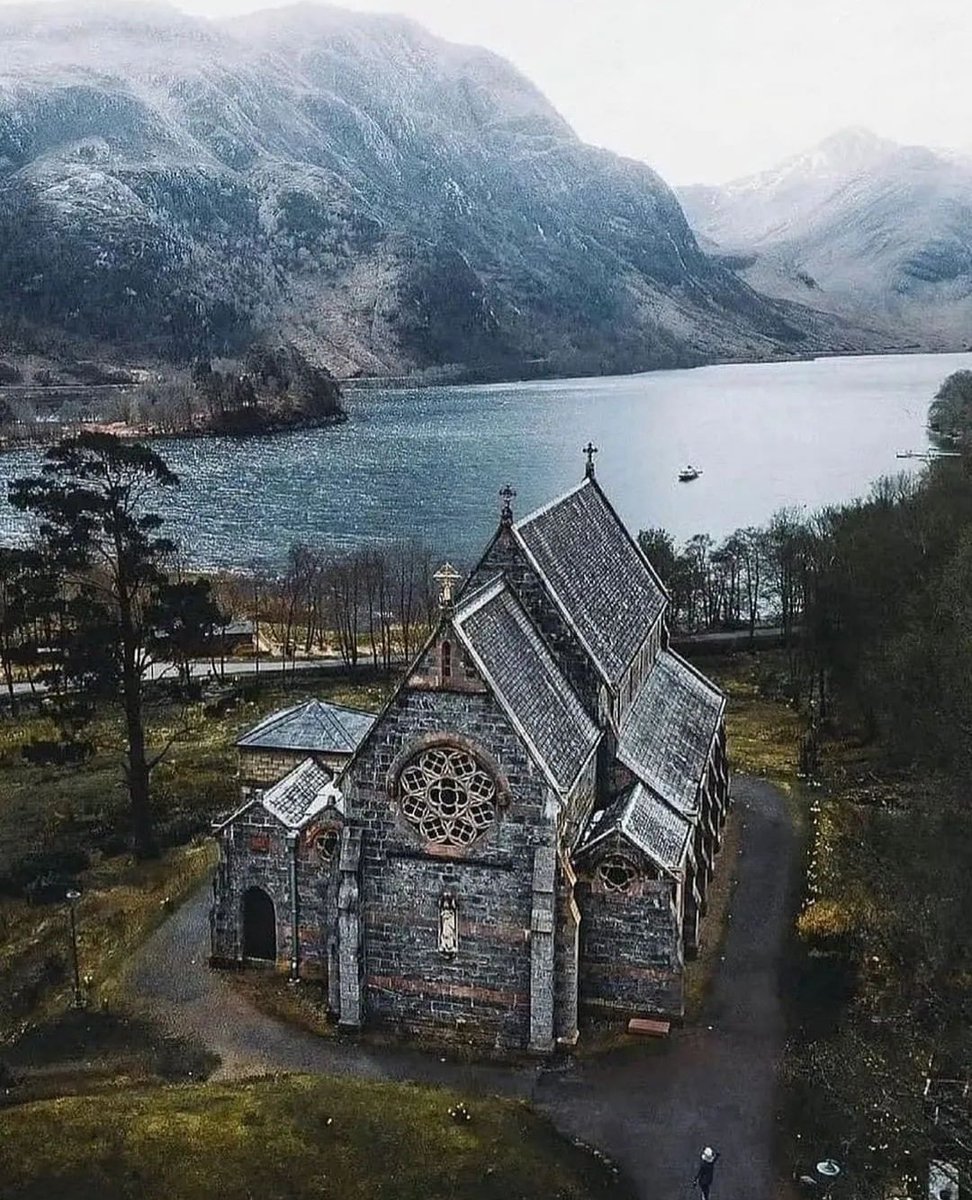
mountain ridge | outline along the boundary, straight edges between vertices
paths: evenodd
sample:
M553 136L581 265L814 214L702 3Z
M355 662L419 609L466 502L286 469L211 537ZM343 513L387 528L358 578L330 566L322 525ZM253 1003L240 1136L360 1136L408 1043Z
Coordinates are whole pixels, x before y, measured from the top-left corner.
M852 321L864 321L907 340L913 347L934 350L965 349L972 329L972 159L926 147L902 145L861 130L843 131L770 170L735 180L724 186L692 186L678 189L679 198L697 236L716 259L732 266L738 276L766 295L807 304Z
M468 377L617 372L713 361L874 348L874 334L785 302L768 301L700 250L674 194L649 166L585 145L533 84L491 51L444 42L410 20L308 5L208 23L166 6L96 8L59 4L0 9L0 272L9 285L0 295L0 328L11 342L57 336L175 357L235 353L256 336L292 341L343 376L427 373Z

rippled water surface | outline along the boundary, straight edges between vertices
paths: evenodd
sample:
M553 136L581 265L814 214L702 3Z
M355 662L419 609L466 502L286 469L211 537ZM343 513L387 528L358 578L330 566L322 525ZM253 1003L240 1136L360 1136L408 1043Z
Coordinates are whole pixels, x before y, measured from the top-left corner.
M582 446L591 438L599 448L598 477L632 529L663 525L681 539L703 531L719 537L740 526L765 522L780 506L805 505L811 509L864 494L877 477L916 465L894 457L896 451L925 449L927 407L943 377L959 367L972 368L972 354L841 358L768 365L732 365L622 377L418 390L355 391L347 399L351 420L341 427L245 441L214 439L160 441L154 444L184 480L167 509L191 559L198 564L235 566L279 562L296 539L338 548L414 536L428 541L439 555L464 562L475 556L496 526L498 489L508 481L518 490L516 509L521 514L570 488L583 474ZM32 468L37 456L21 451L0 459L4 482ZM677 471L690 462L704 471L694 483L678 483ZM20 519L4 504L0 529L13 534Z

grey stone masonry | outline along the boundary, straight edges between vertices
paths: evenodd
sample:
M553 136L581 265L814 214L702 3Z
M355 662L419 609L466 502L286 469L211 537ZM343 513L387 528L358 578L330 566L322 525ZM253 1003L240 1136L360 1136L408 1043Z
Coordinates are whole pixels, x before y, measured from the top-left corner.
M360 902L361 829L349 828L344 831L340 853L338 897L338 971L339 1023L343 1028L359 1029L363 1022L362 985L362 934Z
M239 739L241 807L216 830L220 850L211 920L214 963L258 961L325 984L330 1012L348 1031L371 1027L474 1045L479 1051L548 1053L574 1044L586 1019L682 1014L684 959L697 950L705 899L730 800L723 694L667 646L667 594L597 484L591 448L585 482L517 524L513 520L511 488L503 488L500 528L464 589L453 595L454 569L440 568L440 620L379 717L315 700L270 715Z
M646 860L640 858L620 839L598 848L598 859L585 865L577 889L580 912L580 1001L582 1008L592 1013L679 1017L683 1012L683 960L679 923L680 886L677 881L657 874ZM639 875L628 891L610 891L599 878L598 866L619 852L639 868Z
M554 961L556 906L555 901L556 853L552 847L539 847L534 853L533 886L533 902L531 919L530 1049L535 1052L546 1053L553 1049L554 1041Z
M500 1049L525 1048L529 1041L534 853L539 846L552 847L556 837L557 806L547 804L547 782L497 701L489 692L422 688L402 688L357 757L347 785L349 820L362 830L362 912L365 953L366 1014L370 1021L408 1032L457 1034ZM401 810L400 774L425 751L439 747L468 754L495 783L493 818L486 831L466 847L430 842ZM458 924L458 948L447 955L439 949L439 910L444 894L454 898Z

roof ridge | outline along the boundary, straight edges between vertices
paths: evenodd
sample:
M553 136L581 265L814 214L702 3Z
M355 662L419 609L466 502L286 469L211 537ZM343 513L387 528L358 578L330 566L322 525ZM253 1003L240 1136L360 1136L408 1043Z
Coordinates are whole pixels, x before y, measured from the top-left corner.
M513 525L514 532L536 520L574 495L593 482L590 477L586 476L581 482L522 518Z
M596 477L592 476L590 481L610 512L616 523L632 546L651 576L653 581L665 597L666 608L671 599L667 588L647 556L640 546L636 538L632 536L628 528L605 491L597 481Z
M505 589L510 590L505 576L502 571L498 571L492 578L477 586L470 592L462 596L453 617L453 623L461 623Z
M334 714L327 702L315 697L308 702L307 707L310 708L312 704L322 730L329 732L337 741L342 742L348 749L354 749L347 732L344 727Z
M659 652L659 656L666 654L673 658L681 665L685 667L716 696L721 699L724 705L727 701L727 694L714 683L697 667L687 659L669 646L664 648Z

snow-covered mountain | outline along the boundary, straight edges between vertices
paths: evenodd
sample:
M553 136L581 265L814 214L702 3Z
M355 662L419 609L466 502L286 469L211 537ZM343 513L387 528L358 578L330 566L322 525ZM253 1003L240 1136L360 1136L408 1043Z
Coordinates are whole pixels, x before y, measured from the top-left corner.
M691 225L706 248L752 286L765 294L800 302L886 330L903 342L935 349L965 349L972 341L972 159L884 140L864 130L852 129L838 134L772 170L719 187L697 186L682 188L678 194Z
M648 167L583 144L541 94L505 61L483 50L447 44L407 20L303 5L216 24L142 3L125 5L0 7L0 332L29 344L60 336L176 355L231 352L259 333L290 337L339 373L399 373L447 365L467 375L619 371L732 357L753 358L869 344L867 336L796 306L767 301L699 249L673 193Z

